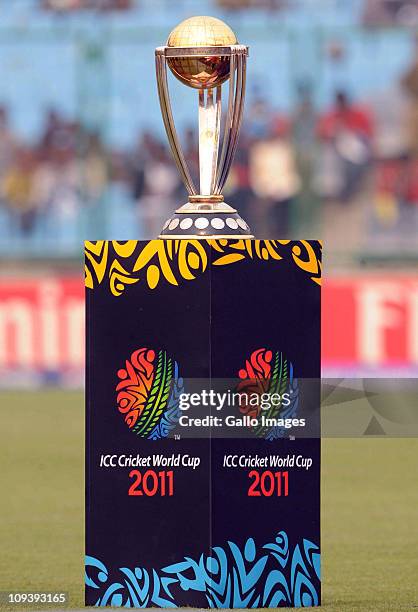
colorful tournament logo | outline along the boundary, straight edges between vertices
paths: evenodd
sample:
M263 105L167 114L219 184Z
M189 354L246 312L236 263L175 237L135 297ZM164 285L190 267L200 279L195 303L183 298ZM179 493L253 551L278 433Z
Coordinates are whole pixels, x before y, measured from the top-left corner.
M260 348L252 352L250 358L246 360L244 368L239 371L238 375L241 381L235 389L244 397L252 398L247 403L240 403L240 412L257 420L257 425L252 425L251 429L256 436L268 440L272 440L283 437L288 433L288 429L280 425L271 425L271 423L292 419L296 416L298 404L298 383L293 374L293 365L281 352ZM259 400L254 402L253 398L258 396Z
M124 417L125 422L134 433L144 438L155 440L167 437L177 424L180 416L179 397L183 390L183 380L178 373L178 364L163 350L156 351L148 348L141 348L134 351L123 367L117 373L119 380L116 388L118 410Z

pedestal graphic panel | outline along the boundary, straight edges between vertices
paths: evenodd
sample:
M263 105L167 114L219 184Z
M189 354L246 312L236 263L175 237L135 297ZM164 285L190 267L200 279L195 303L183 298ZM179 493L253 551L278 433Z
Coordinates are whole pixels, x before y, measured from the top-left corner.
M318 241L198 240L167 240L85 243L87 335L86 426L86 604L102 606L228 608L305 606L320 605L320 421L319 416L321 247Z

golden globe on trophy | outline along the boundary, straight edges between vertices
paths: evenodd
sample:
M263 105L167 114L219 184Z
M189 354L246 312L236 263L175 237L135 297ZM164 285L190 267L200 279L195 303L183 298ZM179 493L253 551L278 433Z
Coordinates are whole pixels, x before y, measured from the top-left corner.
M167 45L156 49L156 74L162 115L168 138L175 161L189 195L188 202L176 210L173 216L166 221L159 237L165 239L193 237L198 238L235 238L239 237L252 238L251 230L235 209L224 202L222 192L235 154L244 105L246 66L248 47L239 44L233 31L222 21L212 17L200 16L190 18L179 24L168 37ZM198 90L199 102L199 190L195 186L182 151L174 123L168 87L167 65L175 77L185 85ZM229 92L226 116L223 125L222 145L220 149L221 119L221 98L222 84L229 80Z

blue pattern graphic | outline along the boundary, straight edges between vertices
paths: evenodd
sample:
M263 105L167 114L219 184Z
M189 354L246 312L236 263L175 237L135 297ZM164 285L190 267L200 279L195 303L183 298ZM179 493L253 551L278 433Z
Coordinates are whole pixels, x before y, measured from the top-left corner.
M85 581L87 589L94 589L95 606L108 606L141 608L150 606L165 607L177 607L176 593L191 591L204 593L209 607L214 608L276 607L289 606L306 607L319 605L320 581L320 553L317 545L305 538L290 550L287 534L281 530L272 542L257 548L254 538L248 538L242 549L230 540L225 547L213 547L210 555L202 554L197 561L187 557L181 561L158 570L138 567L132 569L121 567L113 573L98 559L87 555Z

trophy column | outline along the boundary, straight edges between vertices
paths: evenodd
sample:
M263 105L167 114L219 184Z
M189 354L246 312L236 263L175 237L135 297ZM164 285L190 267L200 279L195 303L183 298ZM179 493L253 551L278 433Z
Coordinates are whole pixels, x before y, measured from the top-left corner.
M168 240L86 243L87 322L86 455L86 604L102 606L225 608L307 606L320 604L320 440L319 436L320 310L320 244L314 241L200 240ZM238 391L244 399L243 403L230 400ZM208 400L211 390L218 395Z

